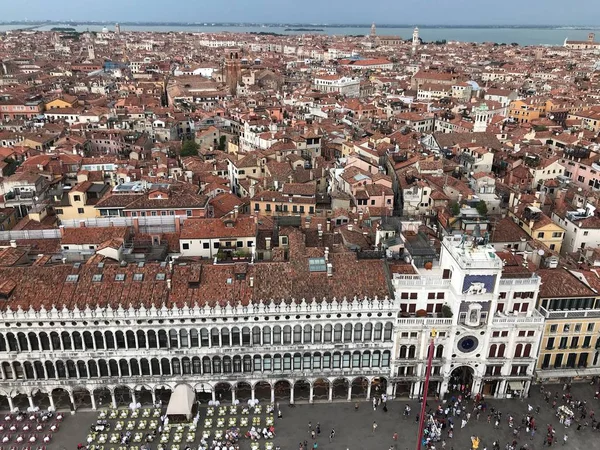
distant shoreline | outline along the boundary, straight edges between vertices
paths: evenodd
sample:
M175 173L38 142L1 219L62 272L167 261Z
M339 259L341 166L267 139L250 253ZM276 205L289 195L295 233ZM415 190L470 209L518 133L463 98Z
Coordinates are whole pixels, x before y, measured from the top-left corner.
M136 26L163 27L167 26L184 27L252 27L277 28L305 28L311 30L330 28L370 28L371 24L336 24L296 23L267 23L239 22L235 23L227 22L166 22L96 21L0 21L1 26L20 25L30 27L34 26L53 25L82 26L88 25L97 26L113 26L116 22L123 26ZM450 29L542 29L565 30L589 30L600 29L600 26L568 25L529 25L525 24L511 25L507 24L499 25L480 24L476 25L460 24L453 25L435 24L425 25L417 24L420 28L429 29L445 28ZM377 28L412 28L415 24L377 24Z

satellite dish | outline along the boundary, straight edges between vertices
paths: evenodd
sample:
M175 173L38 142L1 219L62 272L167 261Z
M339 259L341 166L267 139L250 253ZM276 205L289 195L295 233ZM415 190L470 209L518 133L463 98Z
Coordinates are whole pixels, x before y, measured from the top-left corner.
M538 255L541 256L542 256L546 253L545 252L543 249L539 249L538 251Z

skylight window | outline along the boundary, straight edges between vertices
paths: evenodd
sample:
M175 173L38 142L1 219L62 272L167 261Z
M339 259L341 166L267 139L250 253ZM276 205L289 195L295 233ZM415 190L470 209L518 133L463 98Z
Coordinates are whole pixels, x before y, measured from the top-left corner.
M156 275L156 279L157 281L161 281L165 280L166 276L166 274L164 273L157 273Z
M141 273L135 273L133 276L133 280L136 281L143 281L143 279L144 275Z
M116 274L115 277L115 281L124 281L125 279L125 274Z
M66 280L68 282L77 282L79 277L79 275L73 274L69 274L71 275L67 275Z
M98 282L102 281L102 274L94 274L92 278L93 283L94 282Z
M325 272L327 269L325 258L309 258L309 271L312 272Z

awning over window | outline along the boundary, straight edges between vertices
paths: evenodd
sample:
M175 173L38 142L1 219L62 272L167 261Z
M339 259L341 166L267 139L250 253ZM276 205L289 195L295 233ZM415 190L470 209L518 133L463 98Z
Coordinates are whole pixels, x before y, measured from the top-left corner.
M522 391L524 388L521 381L509 381L509 388L513 391Z

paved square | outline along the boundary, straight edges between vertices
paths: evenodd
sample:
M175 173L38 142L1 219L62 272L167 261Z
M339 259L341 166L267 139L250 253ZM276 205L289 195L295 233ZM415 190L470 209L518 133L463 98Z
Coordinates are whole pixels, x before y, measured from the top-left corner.
M297 450L301 442L307 441L310 449L314 445L307 426L310 421L314 429L320 423L321 433L317 438L318 450L373 450L377 449L388 450L390 446L396 444L399 450L415 449L418 429L415 417L420 405L415 401L395 400L388 402L388 413L383 412L381 407L375 412L369 402L362 401L357 412L354 408L354 403L340 402L331 403L299 404L292 408L281 403L283 419L275 419L276 436L273 442L284 450ZM515 418L515 425L519 425L527 410L527 404L541 407L540 413L535 416L539 429L532 441L522 430L517 447L527 444L529 449L542 449L547 424L552 424L556 430L557 445L561 446L564 433L568 434L567 449L600 449L597 431L593 431L591 425L576 431L577 423L566 429L560 424L550 404L546 404L537 385L532 388L531 398L523 400L516 399L496 400L487 398L488 412L492 406L503 413L501 427L495 431L493 424L488 424L486 415L482 414L478 422L473 415L465 428L460 430L460 420L456 420L454 439L446 439L446 449L465 450L471 448L470 437L475 434L481 438L480 450L491 450L493 441L498 440L501 450L513 439L512 430L508 427L507 419L510 414ZM68 417L63 424L63 428L50 448L60 450L64 448L69 450L76 449L77 443L85 441L89 428L97 419L98 412L79 412L74 416ZM595 388L587 383L573 385L571 390L574 400L587 400L588 410L600 409L600 402L593 398ZM547 385L546 390L559 395L559 403L563 393L561 385ZM197 435L201 435L207 408L202 407ZM402 417L405 404L410 404L412 410L409 420ZM250 450L250 440L240 439L241 450ZM333 427L336 432L333 442L329 443L329 433ZM438 404L433 400L429 400L428 405L433 408ZM372 432L373 420L378 424L376 432ZM395 431L399 436L397 443L392 438ZM155 450L158 445L155 441L150 447ZM439 450L443 447L438 442L435 449ZM262 450L265 440L260 440ZM106 445L105 449L110 450L111 445ZM182 442L181 449L186 447Z

